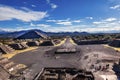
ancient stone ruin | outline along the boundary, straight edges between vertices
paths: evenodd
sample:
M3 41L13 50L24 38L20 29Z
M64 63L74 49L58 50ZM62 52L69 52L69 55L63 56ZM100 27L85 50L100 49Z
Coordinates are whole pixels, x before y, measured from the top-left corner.
M4 58L0 57L0 80L15 80L13 79L17 76L20 76L21 72L27 67L25 65L14 63L14 62L9 60L6 58Z
M42 39L46 39L47 37L48 36L35 30L30 30L32 31L29 31L21 35L14 39L37 39L41 38Z
M26 45L31 46L39 46L40 43L37 41L31 41L26 43L28 44Z
M110 42L109 45L110 46L116 47L120 47L120 40L114 40Z
M38 74L35 78L34 80L94 80L94 76L93 76L92 72L87 71L83 70L81 70L74 68L56 68L58 67L54 68L48 67L49 68L45 68L39 73Z
M2 45L4 44L0 45L0 52L1 54L5 54L10 53L14 51L14 49L7 45Z
M48 40L46 41L42 41L44 42L39 45L41 46L53 46L54 45L52 41Z
M28 48L28 46L24 43L12 43L14 44L10 44L8 45L12 47L12 48L16 50L20 50Z

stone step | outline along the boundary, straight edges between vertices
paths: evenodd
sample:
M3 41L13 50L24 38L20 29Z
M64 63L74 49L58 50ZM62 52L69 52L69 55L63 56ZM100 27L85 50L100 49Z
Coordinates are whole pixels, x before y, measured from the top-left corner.
M18 64L9 69L9 72L13 74L17 74L18 72L19 71L24 68L21 64Z
M4 63L8 62L8 58L0 58L0 64L4 64Z
M28 45L25 43L21 43L21 46L25 48L28 48Z
M13 49L18 50L24 49L28 48L28 46L22 43L16 43L12 44L9 44L9 47L10 45Z
M11 47L7 45L5 45L8 49L9 51L13 51L15 50Z
M13 63L15 62L10 62L6 64L2 67L4 67L6 69L15 64Z
M15 63L6 68L8 70L12 68L18 64Z
M3 54L5 54L10 53L14 51L10 46L6 45L0 45L0 49Z
M0 66L0 80L9 80L7 79L11 76L10 75L4 68Z

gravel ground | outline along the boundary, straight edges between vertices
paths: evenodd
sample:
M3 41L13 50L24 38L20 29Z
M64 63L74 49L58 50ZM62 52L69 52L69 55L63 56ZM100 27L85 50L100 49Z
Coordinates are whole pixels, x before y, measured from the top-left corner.
M58 47L57 48L53 46L43 47L39 47L39 48L35 50L22 53L17 55L10 59L17 63L25 64L26 65L31 69L31 73L33 77L34 77L36 73L40 72L42 68L47 67L73 67L81 69L82 68L88 68L84 66L87 66L88 62L85 60L83 60L85 56L85 55L89 55L96 52L99 53L101 54L99 55L107 54L105 55L120 56L120 53L110 48L105 47L102 45L77 45L75 46L70 44L70 41L67 39L64 45L60 47L65 47L65 44L69 47L73 48L72 47L72 46L76 47L78 52L73 54L54 54L54 53Z

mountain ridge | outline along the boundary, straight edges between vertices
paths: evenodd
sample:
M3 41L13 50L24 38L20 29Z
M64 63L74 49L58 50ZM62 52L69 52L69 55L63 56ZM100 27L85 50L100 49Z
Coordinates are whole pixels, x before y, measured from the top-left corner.
M60 36L64 36L62 35L67 36L80 35L87 35L91 33L85 32L46 32L39 29L32 29L30 30L22 30L20 31L8 32L9 31L5 32L6 31L2 32L0 30L0 38L4 37L5 38L15 38L27 32L32 31L37 31L43 34L45 34L49 36L55 35Z

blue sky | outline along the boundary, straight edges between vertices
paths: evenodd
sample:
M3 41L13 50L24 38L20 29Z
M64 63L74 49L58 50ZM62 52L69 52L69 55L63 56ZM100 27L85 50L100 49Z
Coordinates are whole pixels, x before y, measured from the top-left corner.
M120 0L0 0L0 30L9 31L16 31L32 29L40 29L44 31L55 32L72 32L76 31L81 32L85 31L88 32L111 32L120 31Z

